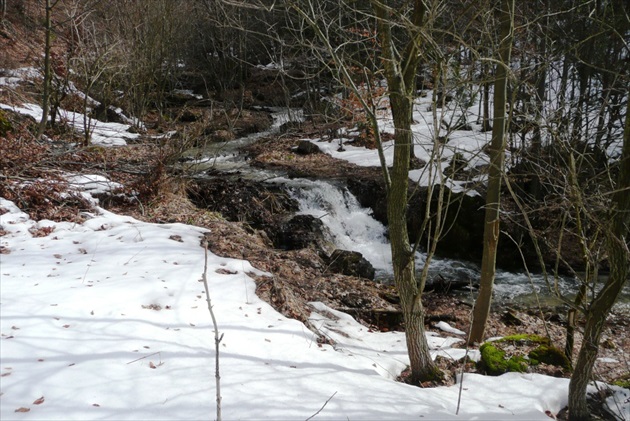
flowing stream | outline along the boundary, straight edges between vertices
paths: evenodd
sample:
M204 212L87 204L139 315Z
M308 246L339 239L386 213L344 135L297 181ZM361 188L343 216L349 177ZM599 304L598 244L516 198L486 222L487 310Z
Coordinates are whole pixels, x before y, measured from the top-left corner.
M193 163L197 171L216 171L226 173L237 173L240 177L273 183L283 183L290 191L292 196L299 204L299 213L311 215L321 219L328 229L337 248L360 252L375 268L377 281L392 282L392 262L390 246L387 237L387 227L372 217L371 209L363 208L343 184L319 180L285 178L282 174L250 167L239 153L239 149L261 138L278 132L281 125L287 122L301 119L301 114L293 110L278 110L273 113L274 123L269 130L232 141L213 145L202 152L203 157ZM495 277L494 302L498 307L510 306L536 308L539 302L546 309L560 304L560 300L551 294L542 274L515 273L498 270ZM463 280L475 285L479 283L480 265L465 261L434 257L430 261L429 279L440 276L447 280ZM552 277L549 282L557 282L558 291L571 297L579 285L574 278L562 277L555 281ZM624 289L616 307L630 312L630 281ZM472 302L475 294L474 290L456 292L464 300ZM426 260L426 253L418 252L416 258L416 267L421 270Z

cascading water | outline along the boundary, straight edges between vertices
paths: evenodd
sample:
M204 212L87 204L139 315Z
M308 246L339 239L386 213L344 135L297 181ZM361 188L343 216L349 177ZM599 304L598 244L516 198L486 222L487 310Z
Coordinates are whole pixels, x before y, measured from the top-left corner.
M387 228L371 216L372 211L361 206L356 198L346 188L337 186L328 182L302 179L286 180L280 180L286 183L290 189L293 197L299 204L301 214L307 214L320 218L329 230L333 237L333 241L338 248L361 252L366 259L370 261L378 273L391 273L391 251L386 235Z
M266 130L250 134L246 136L233 140L222 142L209 143L202 148L190 150L190 155L196 158L185 163L189 171L199 174L209 170L222 173L233 173L237 172L239 176L250 179L259 180L268 179L278 174L250 167L240 153L241 149L252 144L262 138L278 133L283 124L293 122L301 122L303 118L302 110L296 109L274 108L270 108L273 121L272 125Z
M376 279L385 282L392 282L392 263L390 246L386 234L388 228L373 218L371 210L361 207L357 199L342 185L318 180L296 179L288 179L270 172L250 167L243 158L239 157L238 150L262 137L275 133L284 122L301 120L301 116L294 110L273 112L274 123L269 130L223 144L217 145L203 151L205 158L198 168L202 171L212 168L217 171L230 173L237 170L239 176L259 180L270 180L275 183L282 183L291 189L293 198L298 201L301 214L309 214L321 219L333 236L332 240L337 248L360 252L376 268ZM552 306L559 302L548 291L543 276L539 274L512 273L498 270L495 277L495 302L499 305L510 305L535 306L537 301L534 291L539 292L543 306ZM440 275L447 280L465 280L477 285L479 279L480 269L478 265L464 261L432 257L429 273L430 279ZM576 281L569 278L559 278L558 287L561 292L569 295L576 290ZM630 281L624 289L620 304L630 309ZM417 255L416 267L421 270L427 256L419 251ZM470 300L470 295L467 291L461 298Z
M356 198L343 186L319 180L291 179L280 178L275 181L288 185L293 198L298 201L300 209L299 213L311 215L321 219L333 236L332 240L338 248L360 252L377 270L377 279L384 282L392 282L392 263L390 246L386 234L387 228L372 217L372 211L361 206ZM515 273L497 270L495 277L495 303L499 305L518 305L526 307L535 307L539 301L544 307L557 306L561 302L549 293L543 275L537 274ZM470 281L472 285L477 285L480 277L480 267L474 263L433 256L430 264L429 279L441 276L448 280ZM572 295L576 288L575 280L567 277L557 279L559 291L568 296ZM416 256L416 265L419 271L426 262L426 253L418 252ZM470 292L462 292L462 299L472 299Z

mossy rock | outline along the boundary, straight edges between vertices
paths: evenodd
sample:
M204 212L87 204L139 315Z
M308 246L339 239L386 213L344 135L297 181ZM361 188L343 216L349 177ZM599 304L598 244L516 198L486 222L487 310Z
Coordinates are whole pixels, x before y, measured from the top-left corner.
M533 344L550 345L550 341L549 338L538 335L532 334L516 334L501 338L494 342L500 343L503 342L516 342L524 344Z
M540 363L561 367L567 370L571 370L571 361L566 356L563 351L556 347L549 345L540 345L529 353L528 356L532 365L536 365Z
M526 372L529 366L528 362L524 356L513 355L508 358L506 352L497 347L492 343L486 342L480 348L481 358L477 366L483 371L489 375L497 376L509 372Z
M564 354L562 350L552 346L549 339L538 335L528 334L518 334L505 337L495 341L484 343L480 348L481 358L478 364L480 370L490 375L499 375L508 372L527 372L530 365L536 365L543 363L560 367L567 370L571 369L571 362ZM503 349L506 345L510 347L509 352ZM514 348L519 346L525 349L519 350ZM527 353L526 352L534 346L536 347Z

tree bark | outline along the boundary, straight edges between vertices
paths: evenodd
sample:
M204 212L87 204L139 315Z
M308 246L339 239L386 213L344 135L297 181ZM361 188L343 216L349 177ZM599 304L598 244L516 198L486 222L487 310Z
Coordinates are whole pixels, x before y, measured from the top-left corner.
M496 77L494 95L494 110L491 146L489 150L490 162L486 200L483 253L482 258L480 286L473 312L473 321L469 339L469 343L479 342L483 340L490 309L496 266L496 255L499 237L499 219L501 184L503 175L506 143L505 135L506 131L507 76L511 52L513 33L512 17L514 12L514 0L506 0L502 2L500 13L500 41L498 58L499 62L496 67Z
M385 74L388 84L391 108L395 127L393 167L390 172L391 182L387 197L387 213L392 255L395 284L400 296L405 326L405 333L411 372L410 381L415 384L424 381L438 379L439 371L431 358L424 327L424 311L420 296L421 292L415 276L415 257L409 240L407 224L407 209L410 162L413 146L413 139L411 130L416 71L419 62L420 46L419 28L422 23L425 11L425 7L422 0L415 0L412 20L416 34L409 42L405 49L401 60L397 60L392 37L390 15L386 5L378 1L372 2L378 21L378 35L381 45Z
M0 0L0 24L4 24L4 20L6 16L6 0Z
M623 147L620 163L620 170L616 187L612 200L612 209L610 217L610 226L606 234L606 243L610 268L608 280L595 297L586 314L586 322L583 341L569 386L569 421L585 421L591 418L587 407L586 394L587 387L597 355L601 334L606 318L628 278L630 274L630 251L628 247L628 236L630 232L630 101L627 102Z
M49 112L49 108L51 85L51 39L52 33L51 14L53 5L51 4L51 0L46 0L45 9L45 44L44 67L43 95L42 104L42 109L43 111L37 134L38 138L42 136L46 128Z

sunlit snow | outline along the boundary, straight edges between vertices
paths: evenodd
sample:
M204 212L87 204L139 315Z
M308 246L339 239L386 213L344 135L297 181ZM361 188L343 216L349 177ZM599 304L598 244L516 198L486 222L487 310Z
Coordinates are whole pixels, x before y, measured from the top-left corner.
M32 220L13 203L0 198L2 230L0 321L1 343L1 419L66 420L105 419L214 419L215 408L213 331L200 281L205 258L199 241L205 229L181 224L150 224L99 209L84 224ZM347 315L313 302L312 325L323 335L335 341L335 346L318 344L316 335L300 322L285 318L256 296L252 273L262 274L245 261L219 257L210 253L208 272L210 292L222 336L220 359L223 415L225 419L306 419L323 407L315 419L487 419L546 420L545 410L556 414L566 403L568 380L533 374L507 374L497 378L471 374L464 375L460 415L455 416L459 386L423 389L395 382L395 378L408 362L403 333L370 331ZM451 348L462 339L428 333L433 354L460 358L466 350ZM44 226L52 233L38 236ZM86 180L101 182L100 178L87 176Z

